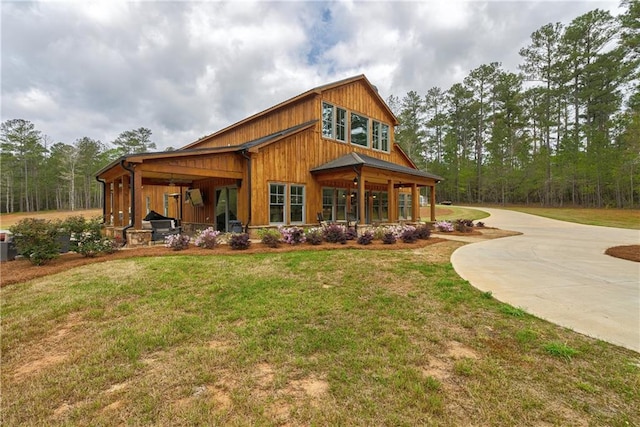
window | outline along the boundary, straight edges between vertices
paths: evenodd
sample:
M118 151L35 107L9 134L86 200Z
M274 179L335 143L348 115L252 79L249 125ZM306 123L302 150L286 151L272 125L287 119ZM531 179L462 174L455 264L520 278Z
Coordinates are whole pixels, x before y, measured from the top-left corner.
M285 220L285 209L286 187L284 184L270 184L269 197L270 200L269 205L269 213L270 223L284 224Z
M377 221L384 221L388 220L388 192L374 192L372 196L373 200L373 205L372 220Z
M369 119L367 117L359 115L355 113L351 113L351 143L354 144L366 147L368 146L368 123Z
M412 218L412 205L411 194L401 193L400 192L398 202L398 218L406 220Z
M146 214L148 214L150 212L151 208L151 200L150 196L146 196L145 200L145 204Z
M346 110L336 107L336 139L343 142L346 142L347 113Z
M324 188L322 191L322 213L324 220L329 221L334 221L333 207L334 205L334 190L330 188Z
M389 151L389 126L385 124L376 121L372 121L372 130L371 147L376 150Z
M305 187L301 185L291 185L290 190L290 223L304 223L304 193Z
M337 190L336 199L337 200L336 207L336 220L343 221L347 219L346 213L347 203L347 197L348 193L347 190L341 189Z
M168 193L164 193L163 196L163 204L164 216L168 217L169 215L169 197Z
M334 107L330 104L323 102L322 105L322 133L323 137L328 138L334 138Z

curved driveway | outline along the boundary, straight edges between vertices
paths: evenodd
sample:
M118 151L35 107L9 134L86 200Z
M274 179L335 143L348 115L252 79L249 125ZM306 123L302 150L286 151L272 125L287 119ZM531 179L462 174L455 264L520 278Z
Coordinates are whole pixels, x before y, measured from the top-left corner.
M632 230L584 225L549 219L512 211L490 208L478 208L492 215L484 220L486 226L521 232L522 235L474 243L459 248L453 253L451 261L457 273L481 291L491 291L495 298L539 317L581 333L640 352L640 263L613 258L603 253L610 246L640 244L640 230Z

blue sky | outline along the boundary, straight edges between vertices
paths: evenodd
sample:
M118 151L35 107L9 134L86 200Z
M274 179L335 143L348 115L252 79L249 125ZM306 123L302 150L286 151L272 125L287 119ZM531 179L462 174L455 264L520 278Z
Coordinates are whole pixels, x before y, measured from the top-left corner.
M619 1L452 1L331 1L281 1L191 2L187 1L95 2L63 1L28 2L4 0L1 5L2 33L1 67L2 77L1 121L16 118L28 119L53 142L71 143L85 135L109 144L122 131L140 127L150 128L158 148L179 147L316 86L364 73L386 99L391 94L401 97L412 89L423 95L434 85L445 90L465 77L471 69L494 61L501 62L506 70L516 72L520 59L517 51L528 43L531 33L547 22L567 23L584 12L600 7L617 14Z

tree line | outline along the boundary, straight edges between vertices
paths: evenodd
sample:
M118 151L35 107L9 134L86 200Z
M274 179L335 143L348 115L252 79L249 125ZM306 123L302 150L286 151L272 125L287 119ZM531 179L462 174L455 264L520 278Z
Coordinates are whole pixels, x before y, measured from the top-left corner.
M32 212L44 210L65 210L88 209L102 206L102 189L94 176L97 171L122 155L145 152L157 147L151 140L152 131L146 128L142 128L124 131L108 146L100 141L87 137L83 137L70 144L60 142L52 143L50 138L36 129L34 124L29 121L21 119L11 119L0 124L0 212L6 213L17 212Z
M551 206L561 205L638 207L640 203L640 93L639 79L640 41L640 2L623 0L624 13L615 19L608 11L594 10L575 18L570 24L550 23L533 32L529 44L519 51L522 60L517 73L503 69L498 62L482 65L471 71L464 79L445 90L435 86L422 95L410 90L402 99L392 95L387 101L402 123L396 129L396 140L418 166L446 178L438 186L438 198L467 203L533 203Z
M640 1L625 0L620 4L626 11L616 19L608 12L596 9L578 17L568 24L550 23L533 32L529 44L520 50L522 61L517 72L505 70L496 62L481 65L447 90L435 86L422 95L410 90L402 99L392 94L387 101L401 123L395 130L396 140L419 168L438 174L445 179L438 185L438 198L464 203L515 203L557 205L639 207L640 200ZM3 122L0 129L0 212L89 209L102 206L101 187L94 177L97 171L122 155L144 152L157 148L151 140L152 130L142 128L124 131L110 145L85 136L70 144L52 141L27 120L14 119Z

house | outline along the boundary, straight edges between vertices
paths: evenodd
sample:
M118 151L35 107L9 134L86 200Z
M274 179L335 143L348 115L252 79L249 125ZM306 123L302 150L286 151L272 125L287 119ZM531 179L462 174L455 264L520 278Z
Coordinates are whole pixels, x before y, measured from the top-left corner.
M174 151L126 155L97 172L97 179L103 183L105 224L109 233L125 233L129 244L146 244L142 219L152 210L177 220L185 230L192 231L210 226L222 231L242 228L249 231L268 226L317 224L319 216L328 221L358 220L360 225L420 220L420 189L425 187L431 205L430 220L435 221L435 186L443 178L420 170L394 141L394 128L399 122L364 74L312 89Z

